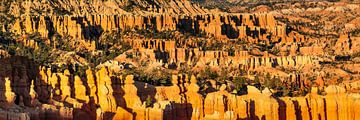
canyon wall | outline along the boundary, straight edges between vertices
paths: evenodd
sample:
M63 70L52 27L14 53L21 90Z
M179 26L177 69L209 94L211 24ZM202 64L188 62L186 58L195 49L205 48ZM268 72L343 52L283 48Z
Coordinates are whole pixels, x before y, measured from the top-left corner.
M159 32L176 30L196 34L205 34L213 36L217 38L223 38L238 39L236 38L247 39L250 41L257 42L257 38L261 40L267 40L267 37L271 35L276 37L285 39L286 35L286 26L277 24L274 17L270 14L232 14L222 13L212 14L176 15L163 13L165 14L147 14L143 15L131 14L107 15L91 15L91 14L80 16L35 16L25 15L21 16L21 19L16 19L16 21L11 29L14 33L21 34L25 33L29 34L38 32L43 38L51 38L54 34L58 34L62 36L68 35L76 39L92 39L100 36L102 32L110 31L133 29L133 28L154 30Z
M199 67L203 67L209 64L212 66L228 66L237 67L244 70L255 69L262 67L274 68L279 66L287 68L288 67L293 67L295 68L312 65L318 65L319 61L317 57L312 55L308 55L280 56L267 56L259 57L251 55L248 51L234 51L234 55L230 55L230 52L218 50L219 51L201 50L198 48L178 48L175 41L166 41L161 39L139 40L135 40L131 39L126 41L136 50L147 55L149 55L151 60L156 61L160 61L164 63L176 65L178 68L180 65L180 63L186 63L195 65Z

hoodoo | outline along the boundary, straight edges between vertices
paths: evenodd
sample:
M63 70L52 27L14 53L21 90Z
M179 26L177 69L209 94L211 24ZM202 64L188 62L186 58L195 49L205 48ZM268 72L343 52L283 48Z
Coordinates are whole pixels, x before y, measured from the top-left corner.
M310 0L302 1L292 0L288 1L230 0L21 0L1 0L0 5L0 120L163 120L307 120L355 120L360 119L360 31L360 0Z

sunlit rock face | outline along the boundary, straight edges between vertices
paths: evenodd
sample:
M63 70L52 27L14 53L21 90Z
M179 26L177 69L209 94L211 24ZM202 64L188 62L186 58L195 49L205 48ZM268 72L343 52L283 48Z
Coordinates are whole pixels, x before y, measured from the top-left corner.
M358 98L347 93L345 88L333 85L325 88L326 95L318 95L316 88L312 92L303 97L273 97L272 90L266 88L262 91L252 86L247 86L247 94L243 95L236 95L228 92L225 84L220 87L218 91L209 93L204 96L199 93L199 87L195 76L188 76L176 75L171 78L173 86L154 86L145 83L134 81L134 76L130 75L123 77L116 77L106 67L96 71L87 70L82 78L66 70L62 73L52 73L47 67L38 67L24 58L18 57L0 60L3 63L9 63L1 66L1 97L1 119L79 119L83 118L92 119L259 119L263 118L268 119L312 119L335 118L357 119ZM152 89L154 93L150 94L138 94L149 91L147 90ZM147 98L151 98L151 105L147 104L148 100L140 98ZM34 80L28 81L20 78L34 78ZM30 82L22 86L18 85L23 82ZM92 94L91 91L96 91L97 94ZM49 75L58 77L46 77ZM25 89L18 92L17 89ZM7 69L11 68L11 71L2 69ZM96 86L91 85L97 82Z
M58 15L48 16L44 15L38 16L23 15L14 22L14 27L10 30L17 34L22 34L26 33L29 34L38 32L43 37L48 38L55 34L64 35L68 35L76 39L89 39L100 36L101 32L118 30L133 29L135 28L140 29L153 29L160 32L163 31L167 31L178 30L192 33L201 34L203 33L214 36L216 38L225 38L236 39L240 38L247 39L257 43L257 40L253 38L259 38L261 40L265 40L268 35L272 35L286 39L286 25L277 25L273 15L264 13L244 14L230 14L226 13L204 14L187 14L179 15L163 13L164 14L146 14L142 15L132 14L107 15L103 14L91 14L80 16L76 15L68 16L56 16ZM288 36L289 40L293 36ZM252 40L249 36L253 37Z
M343 0L339 2L317 1L249 1L229 0L225 1L213 0L210 6L203 7L209 0L195 1L183 0L36 0L14 1L4 0L0 6L0 120L162 120L247 120L355 120L360 119L360 81L360 74L360 34L360 6L358 1ZM50 56L57 58L49 62L41 59ZM46 55L33 54L40 51Z

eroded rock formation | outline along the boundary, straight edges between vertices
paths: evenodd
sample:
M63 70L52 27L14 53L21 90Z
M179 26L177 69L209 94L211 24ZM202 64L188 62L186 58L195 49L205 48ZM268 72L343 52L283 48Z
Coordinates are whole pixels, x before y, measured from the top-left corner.
M29 84L24 86L29 92L25 95L19 94L23 92L13 90L17 88L16 84L21 83L21 81L10 81L10 76L3 80L0 94L6 98L1 101L2 109L7 109L10 107L17 109L21 106L28 107L30 111L34 105L41 108L29 113L16 111L12 112L8 111L2 113L1 117L5 119L11 119L15 118L24 119L58 119L62 118L67 119L76 119L80 118L97 119L189 119L262 119L325 119L336 118L357 119L357 109L359 100L355 97L347 93L345 88L337 86L329 86L325 88L326 95L318 95L317 89L313 88L312 92L304 97L273 97L271 89L266 88L262 91L252 86L247 86L247 94L239 96L228 92L229 88L225 85L221 86L218 91L208 93L204 96L199 93L199 87L195 76L188 77L181 75L172 77L173 85L168 87L162 86L157 87L139 82L134 81L134 76L130 75L123 77L116 77L106 68L102 68L97 71L87 70L85 77L80 77L71 73L67 70L62 73L53 73L44 67L40 67L41 74ZM146 89L156 89L155 94L159 97L151 96L142 96L150 94L138 94L146 91ZM28 64L27 62L17 62L10 58L8 66L14 66ZM148 97L154 98L150 101L140 99ZM37 96L52 96L49 100L43 97ZM39 83L48 87L43 90ZM56 77L47 78L47 75L58 76ZM98 91L98 94L91 93L92 90ZM30 72L28 68L22 72ZM3 71L0 76L6 76ZM168 91L162 94L162 90ZM23 104L28 100L29 104ZM94 97L99 99L95 102ZM89 89L91 86L96 89ZM91 85L95 82L96 86ZM50 80L42 80L46 78ZM43 74L46 72L50 74Z
M83 119L96 120L121 119L152 120L168 119L175 120L209 120L266 119L270 120L317 119L323 120L332 119L360 119L359 77L358 70L360 39L357 35L360 19L350 19L358 17L359 5L355 4L320 2L309 2L292 4L276 3L270 7L266 5L244 8L248 13L229 13L206 9L188 0L66 0L41 0L11 1L0 3L0 11L6 15L0 14L1 20L10 19L4 25L0 25L0 120L45 120L49 119L62 120L79 120ZM50 63L36 63L24 57L19 57L16 55L30 56L33 60L49 55L37 56L30 51L47 53L58 58ZM287 89L292 89L293 94L285 94ZM68 60L68 56L73 56L77 60ZM68 63L72 65L65 68L61 65ZM122 49L127 43L131 49ZM7 35L14 35L10 41ZM351 22L339 25L343 21ZM324 17L315 16L323 13ZM227 1L234 4L236 0ZM100 61L107 58L106 62ZM88 62L94 62L90 66Z

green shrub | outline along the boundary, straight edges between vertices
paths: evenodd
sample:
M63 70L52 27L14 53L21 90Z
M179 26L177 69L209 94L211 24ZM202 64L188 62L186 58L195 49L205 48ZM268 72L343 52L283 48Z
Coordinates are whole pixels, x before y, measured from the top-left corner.
M247 79L244 77L235 77L233 82L235 86L235 88L238 92L239 91L244 87L246 87L247 83Z

